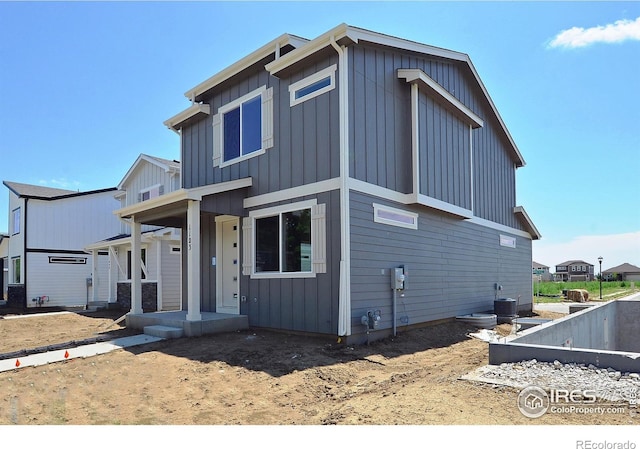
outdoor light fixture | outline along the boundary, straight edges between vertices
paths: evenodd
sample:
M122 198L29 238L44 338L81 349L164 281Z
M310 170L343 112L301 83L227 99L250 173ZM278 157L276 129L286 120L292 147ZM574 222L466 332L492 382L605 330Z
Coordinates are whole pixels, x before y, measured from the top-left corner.
M600 300L602 300L602 262L603 258L601 255L598 259L600 268L599 267L600 272L599 277L600 297Z

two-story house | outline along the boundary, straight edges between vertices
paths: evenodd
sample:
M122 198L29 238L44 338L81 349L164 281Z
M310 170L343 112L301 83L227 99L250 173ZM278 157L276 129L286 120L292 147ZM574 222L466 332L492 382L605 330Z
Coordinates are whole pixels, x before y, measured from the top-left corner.
M532 260L532 275L534 276L534 280L549 281L553 280L553 276L550 272L550 267L543 264L538 263Z
M119 204L114 198L115 187L83 192L4 181L4 185L9 189L9 227L7 304L13 307L86 307L94 290L90 257L84 249L87 244L114 234L120 227L119 221L112 212ZM103 261L96 261L97 266Z
M567 282L576 281L590 281L594 280L594 265L593 265L581 260L570 260L557 265L556 264L554 278L557 281L563 281Z
M138 270L141 274L143 305L144 311L169 310L179 310L181 306L181 238L180 229L165 226L143 225L141 231L140 266ZM103 288L93 290L92 302L96 304L106 303L109 307L115 303L127 310L131 307L132 254L130 224L125 220L121 220L119 234L87 246L86 249L92 253L95 260L99 260L95 255L104 254L108 263L105 270L94 264L94 277ZM117 186L118 191L115 197L119 204L119 209L155 199L175 191L180 187L180 162L172 160L141 154L132 165Z
M398 328L492 309L496 295L517 298L520 311L532 309L532 240L541 237L523 208L516 203L515 172L526 163L467 54L459 53L342 24L312 40L284 34L186 92L191 105L164 123L180 135L182 178L181 190L119 209L117 215L131 222L133 252L140 253L142 225L172 225L183 229L183 305L187 322L199 322L204 311L247 316L251 326L339 336L343 342L392 334ZM142 313L140 268L133 266L131 317Z

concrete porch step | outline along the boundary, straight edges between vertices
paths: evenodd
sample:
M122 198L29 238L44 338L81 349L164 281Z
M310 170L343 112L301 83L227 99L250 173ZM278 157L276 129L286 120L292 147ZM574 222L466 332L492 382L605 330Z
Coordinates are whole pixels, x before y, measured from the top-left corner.
M143 329L144 334L167 339L178 338L183 337L183 329L175 327L160 325L151 325L147 326L144 326Z

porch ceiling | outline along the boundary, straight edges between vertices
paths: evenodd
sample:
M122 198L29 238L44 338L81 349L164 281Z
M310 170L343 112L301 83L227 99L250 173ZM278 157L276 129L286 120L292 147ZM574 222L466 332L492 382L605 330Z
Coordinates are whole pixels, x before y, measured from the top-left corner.
M252 185L252 177L247 177L236 180L199 187L187 189L182 189L148 200L131 205L114 211L115 215L122 219L132 219L142 224L160 225L180 228L186 220L187 207L190 201L201 201L203 197L238 189L249 187Z

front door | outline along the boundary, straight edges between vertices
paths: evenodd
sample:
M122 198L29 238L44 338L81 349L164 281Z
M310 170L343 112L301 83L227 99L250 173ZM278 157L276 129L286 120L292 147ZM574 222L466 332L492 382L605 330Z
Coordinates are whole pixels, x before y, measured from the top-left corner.
M240 293L239 270L239 217L220 216L216 218L216 249L216 256L217 260L216 265L216 312L220 313L239 314L239 297Z

